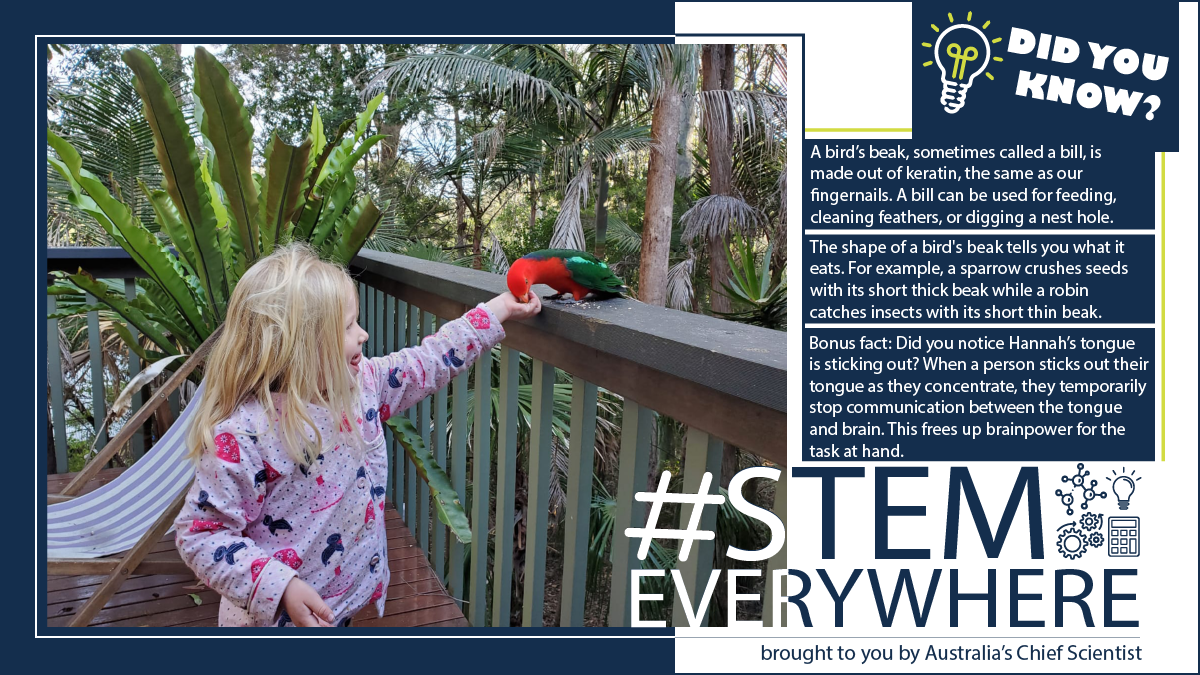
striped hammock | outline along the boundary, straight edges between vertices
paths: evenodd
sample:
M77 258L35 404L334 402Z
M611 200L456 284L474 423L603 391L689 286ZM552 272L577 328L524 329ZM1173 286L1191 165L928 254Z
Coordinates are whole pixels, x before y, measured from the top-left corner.
M189 487L194 475L195 466L187 456L186 438L187 430L203 388L202 383L189 404L164 436L142 458L112 481L88 493L63 502L48 505L47 534L47 557L51 559L74 558L95 558L122 552L132 548L169 506L179 493Z

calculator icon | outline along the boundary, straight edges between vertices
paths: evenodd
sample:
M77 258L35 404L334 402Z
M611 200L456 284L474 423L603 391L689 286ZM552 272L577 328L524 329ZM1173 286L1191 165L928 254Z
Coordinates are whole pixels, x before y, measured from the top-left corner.
M1137 557L1140 553L1140 519L1136 517L1115 517L1109 519L1108 526L1109 557Z

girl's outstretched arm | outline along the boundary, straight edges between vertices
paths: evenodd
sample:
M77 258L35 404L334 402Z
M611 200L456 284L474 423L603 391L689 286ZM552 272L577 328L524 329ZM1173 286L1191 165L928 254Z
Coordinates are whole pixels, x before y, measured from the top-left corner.
M491 349L506 336L501 323L507 320L527 318L540 311L540 303L536 299L524 304L518 303L508 292L469 311L462 317L445 324L434 334L424 338L419 346L406 348L385 356L369 359L363 376L379 397L378 409L381 420L405 410L436 391L448 385L451 379L468 368L482 351Z
M206 584L235 605L249 613L255 625L267 625L275 620L285 588L297 573L292 567L257 546L253 540L242 535L245 529L263 518L262 504L266 494L266 482L257 478L265 469L254 438L231 420L225 420L215 428L215 448L206 448L197 467L196 478L190 489L184 506L175 522L176 544L184 561Z

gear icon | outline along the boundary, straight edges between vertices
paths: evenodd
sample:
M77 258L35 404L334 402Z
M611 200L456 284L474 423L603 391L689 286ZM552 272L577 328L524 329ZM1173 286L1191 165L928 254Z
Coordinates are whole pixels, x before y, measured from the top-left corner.
M1098 531L1089 533L1087 540L1088 546L1097 549L1102 549L1104 545L1104 537L1102 533Z
M1074 527L1069 527L1058 532L1057 545L1058 550L1063 557L1069 559L1077 559L1083 556L1087 549L1088 543L1082 533Z
M1103 514L1090 513L1086 513L1081 516L1079 523L1083 530L1099 530L1102 525Z

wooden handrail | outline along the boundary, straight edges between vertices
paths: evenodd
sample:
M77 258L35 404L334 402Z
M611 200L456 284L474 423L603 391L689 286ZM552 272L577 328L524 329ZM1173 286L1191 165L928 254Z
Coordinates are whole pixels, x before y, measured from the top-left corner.
M507 323L505 344L668 416L777 463L786 464L786 333L644 304L632 299L616 299L576 306L545 305L541 314L531 320ZM441 318L456 318L471 307L507 290L502 276L394 254L363 250L354 260L350 270L364 283ZM541 286L542 295L553 291Z
M645 305L634 300L616 299L574 308L547 304L542 314L531 320L505 325L508 345L691 426L702 428L715 436L772 461L786 464L786 333L704 316ZM471 307L507 290L502 276L414 258L363 249L351 264L351 271L367 284L442 318L456 318ZM122 249L53 249L49 269L113 269L111 276L126 276Z

